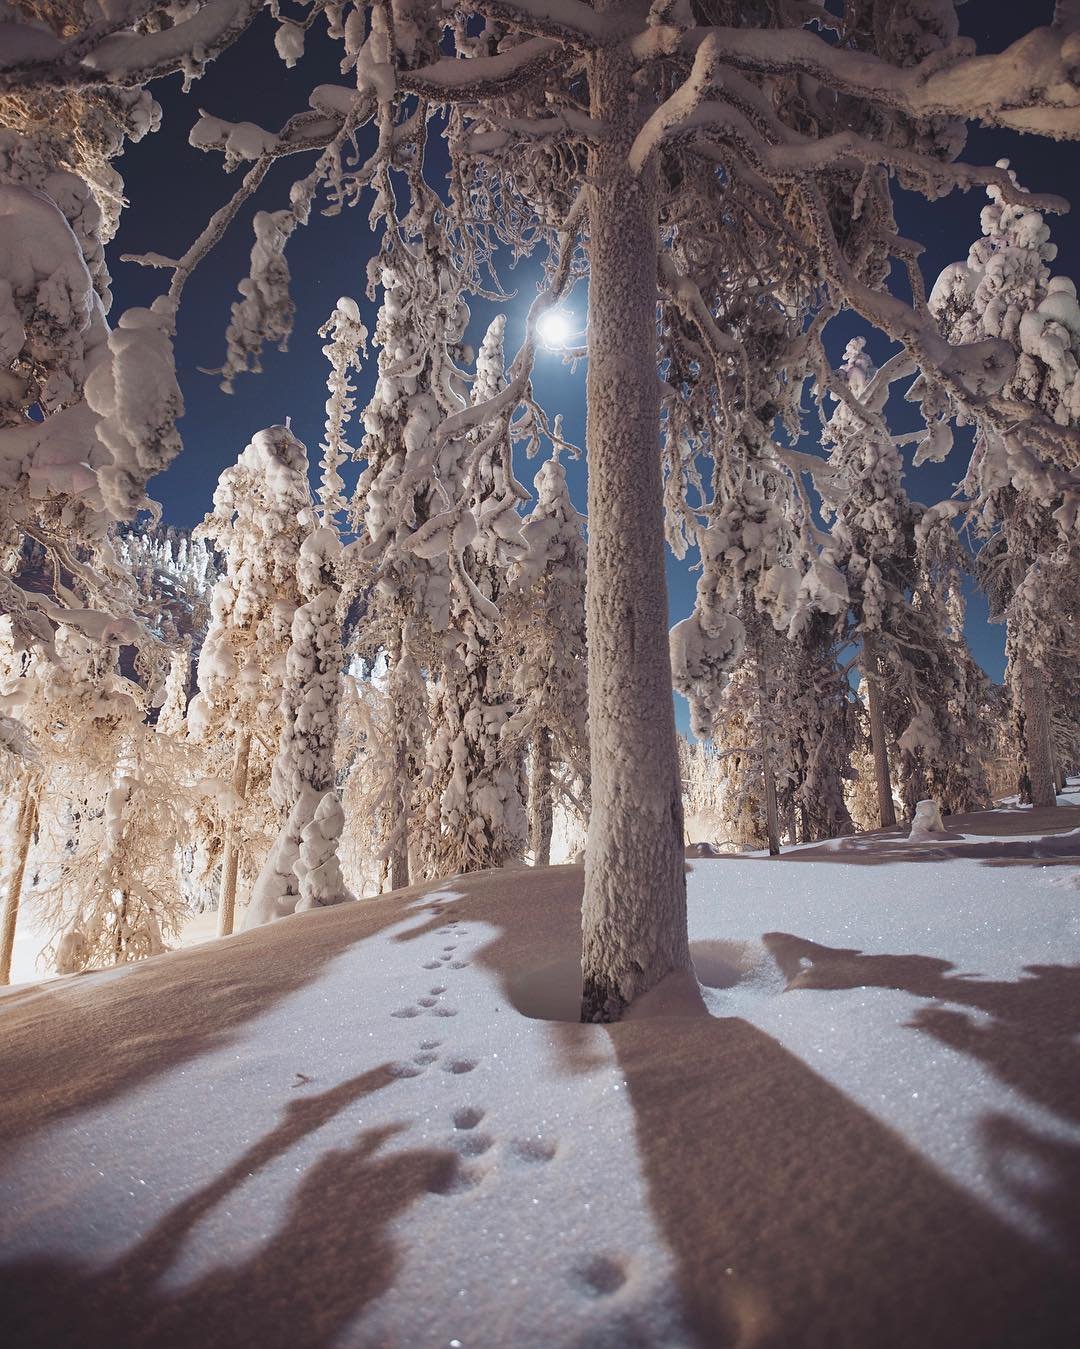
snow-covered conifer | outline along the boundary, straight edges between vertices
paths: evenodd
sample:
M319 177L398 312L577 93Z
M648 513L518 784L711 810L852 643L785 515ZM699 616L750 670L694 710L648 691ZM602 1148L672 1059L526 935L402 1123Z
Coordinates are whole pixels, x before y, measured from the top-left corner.
M1016 363L1002 392L1012 405L1008 421L976 414L976 445L963 486L971 517L986 541L980 557L980 571L993 607L1007 623L1008 679L1025 748L1021 792L1040 805L1055 805L1055 754L1050 707L1057 666L1052 654L1057 597L1051 577L1059 570L1075 573L1078 557L1077 512L1080 496L1067 475L1075 456L1046 435L1038 415L1063 428L1080 428L1080 310L1073 281L1049 273L1056 252L1038 197L1026 200L1009 172L1010 193L1002 184L988 186L989 203L981 212L982 237L972 245L966 263L952 264L937 280L929 304L946 336L955 341L998 340L1009 344Z
M554 455L542 464L535 478L536 500L520 528L525 550L512 562L509 577L513 598L508 600L503 644L514 667L514 689L520 704L514 723L530 746L528 797L529 844L535 866L549 862L554 810L561 803L588 825L589 771L587 711L587 654L585 624L585 564L584 517L574 508L568 488L564 464Z
M241 850L257 847L260 818L276 832L275 814L267 794L270 761L281 726L281 692L294 612L301 600L297 568L304 529L299 516L311 506L306 450L287 427L277 426L258 432L236 463L222 472L214 497L214 508L196 533L215 542L224 557L224 573L213 589L209 628L199 657L196 694L187 710L191 736L206 745L221 745L232 764L230 772L236 797L223 822L222 880L219 907L219 934L231 933Z

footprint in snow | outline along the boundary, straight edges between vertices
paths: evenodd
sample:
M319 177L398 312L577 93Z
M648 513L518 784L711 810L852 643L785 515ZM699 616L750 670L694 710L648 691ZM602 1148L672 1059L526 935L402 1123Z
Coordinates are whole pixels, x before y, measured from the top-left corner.
M465 1157L477 1157L488 1151L494 1144L494 1138L482 1132L468 1132L451 1139L451 1145L457 1153Z
M458 960L449 962L448 968L456 970L465 968L470 962Z
M483 1120L485 1112L481 1109L476 1107L462 1107L455 1111L452 1117L454 1127L459 1130L470 1130L474 1128Z
M413 1062L419 1064L426 1066L436 1061L439 1056L434 1052L429 1050L427 1051L422 1051L414 1055Z
M389 1065L388 1072L393 1078L405 1079L419 1076L424 1069L412 1063L397 1062Z
M596 1255L575 1268L574 1273L575 1280L589 1296L596 1297L610 1296L618 1291L626 1281L627 1273L623 1262L617 1258L605 1255Z
M446 992L446 986L440 985L436 985L429 990L429 993L433 995L440 995Z
M518 1161L530 1164L547 1162L553 1159L557 1151L558 1144L553 1140L537 1137L510 1140L510 1151Z
M474 1188L482 1181L485 1172L475 1167L463 1166L458 1156L451 1154L446 1156L435 1169L427 1186L431 1193L448 1196L465 1192Z
M430 1008L435 1006L437 1002L437 998L433 997L423 997L417 1000L419 1006L425 1008Z
M403 1019L413 1018L421 1014L419 1008L414 1006L408 1006L397 1009L389 1014L393 1017Z
M445 1006L437 1006L432 1008L430 1014L439 1017L452 1017L458 1014L457 1009Z
M450 953L456 950L456 944L450 944L448 945L444 945L443 950L446 953Z
M473 1071L477 1066L477 1061L475 1060L463 1057L449 1060L443 1064L443 1071L457 1075L462 1075Z
M439 1048L442 1042L440 1040L428 1039L420 1042L418 1046L420 1050L431 1050Z
M421 968L428 970L434 970L440 968L440 960L433 960L422 964Z

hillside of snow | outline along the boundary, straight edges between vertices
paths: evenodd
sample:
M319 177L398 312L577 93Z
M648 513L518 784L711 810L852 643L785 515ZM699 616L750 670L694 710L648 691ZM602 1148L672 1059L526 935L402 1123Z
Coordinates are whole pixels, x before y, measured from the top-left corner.
M0 1325L9 1346L452 1349L732 1346L852 1349L1070 1348L1080 1342L1080 807L1001 811L949 820L950 833L909 844L898 830L836 841L774 859L728 857L690 862L690 929L701 995L672 979L614 1027L576 1023L581 869L486 872L297 917L125 968L16 988L0 997Z

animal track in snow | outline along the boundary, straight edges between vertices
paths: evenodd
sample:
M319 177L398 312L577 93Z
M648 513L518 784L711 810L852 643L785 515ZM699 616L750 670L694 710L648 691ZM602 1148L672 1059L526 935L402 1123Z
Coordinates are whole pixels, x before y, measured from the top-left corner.
M478 1185L483 1178L484 1173L480 1169L463 1166L456 1155L450 1154L438 1164L429 1182L428 1188L431 1193L443 1195L451 1195L467 1191Z
M516 1160L527 1163L536 1163L547 1162L553 1159L556 1153L558 1145L554 1140L546 1139L539 1137L512 1139L509 1147Z
M599 1297L612 1295L622 1287L627 1278L627 1272L622 1262L616 1258L604 1255L596 1255L577 1267L574 1272L576 1279L590 1296Z
M442 1042L438 1040L427 1039L420 1042L419 1047L420 1050L431 1050L439 1048Z
M431 1009L431 1015L442 1017L450 1017L458 1015L457 1009L445 1006L437 1006Z
M418 1076L422 1073L423 1069L413 1064L401 1062L389 1064L388 1072L392 1077L404 1079Z
M439 1055L432 1051L423 1051L414 1055L413 1062L417 1064L426 1065L430 1064L436 1061Z
M420 1009L414 1006L408 1006L394 1010L389 1014L393 1017L403 1019L413 1018L420 1015Z
M427 970L434 970L440 968L440 960L432 960L434 961L424 962L421 967Z
M440 995L446 992L446 986L440 985L435 985L429 991L431 995Z
M455 960L457 961L450 961L448 967L451 969L458 970L466 967L470 963L467 961Z
M419 1007L430 1008L435 1006L437 1002L436 997L423 997L417 1000Z
M455 1111L452 1117L455 1128L461 1130L469 1130L474 1128L483 1120L485 1112L477 1107L462 1107Z
M452 952L456 950L456 944L450 944L448 945L444 945L443 950L446 954Z
M461 1075L473 1071L477 1065L477 1061L472 1059L461 1057L463 1058L450 1059L442 1065L444 1071L457 1075Z
M467 1132L451 1140L451 1145L457 1153L465 1157L477 1157L488 1151L494 1144L494 1138L482 1132Z

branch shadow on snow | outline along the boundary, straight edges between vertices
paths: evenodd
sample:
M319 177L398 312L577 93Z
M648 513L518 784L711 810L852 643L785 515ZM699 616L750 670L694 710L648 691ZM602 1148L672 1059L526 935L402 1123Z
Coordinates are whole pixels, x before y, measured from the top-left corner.
M985 979L957 972L947 960L920 955L868 955L854 949L832 948L784 933L769 933L762 938L788 981L788 988L840 990L867 987L897 989L927 1000L906 1025L979 1062L999 1081L1070 1126L1080 1125L1080 965L1030 965L1016 981ZM1026 1208L1039 1213L1080 1276L1080 1146L1003 1115L990 1114L981 1121L980 1132L995 1182Z
M335 1341L351 1320L393 1283L399 1258L390 1234L390 1224L416 1200L433 1191L446 1192L460 1163L455 1153L419 1148L380 1156L381 1149L406 1126L399 1124L361 1130L350 1145L325 1150L302 1177L279 1228L252 1254L233 1261L225 1251L219 1267L179 1287L165 1283L194 1229L243 1184L358 1100L397 1081L387 1064L321 1093L288 1102L279 1124L205 1187L191 1194L120 1258L103 1269L45 1257L10 1263L0 1270L0 1318L6 1342L21 1349L204 1349L208 1346L257 1346L261 1349L318 1349Z

